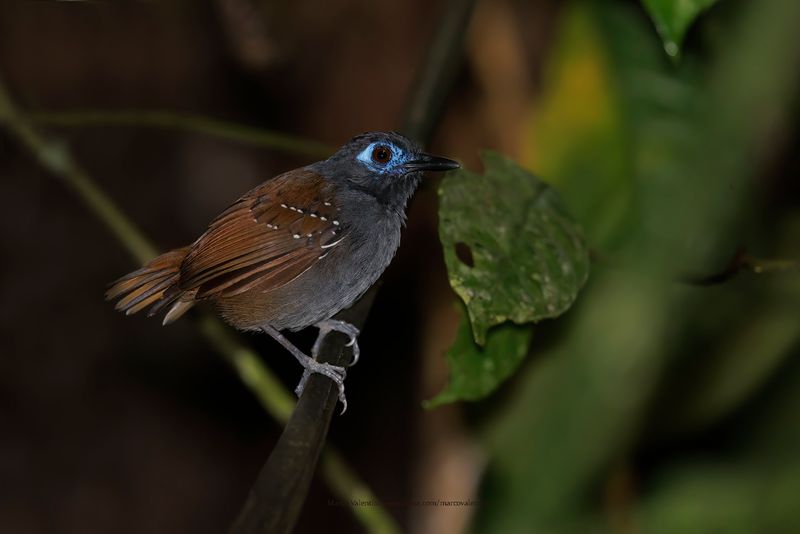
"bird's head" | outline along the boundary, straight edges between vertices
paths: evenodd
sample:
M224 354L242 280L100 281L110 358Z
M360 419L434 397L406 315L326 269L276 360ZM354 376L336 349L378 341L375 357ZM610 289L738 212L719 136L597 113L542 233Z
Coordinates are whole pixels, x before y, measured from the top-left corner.
M459 162L446 158L427 154L411 140L397 133L391 132L372 132L356 136L343 146L330 158L313 166L317 172L348 187L360 190L373 196L392 207L404 208L408 198L412 195L425 171L444 171L460 168Z

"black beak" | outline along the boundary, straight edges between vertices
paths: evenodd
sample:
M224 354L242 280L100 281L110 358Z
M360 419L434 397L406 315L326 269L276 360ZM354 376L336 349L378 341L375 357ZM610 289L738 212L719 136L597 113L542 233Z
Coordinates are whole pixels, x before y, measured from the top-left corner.
M407 172L432 171L446 171L460 168L460 164L453 160L446 158L423 153L414 159L403 164L403 166Z

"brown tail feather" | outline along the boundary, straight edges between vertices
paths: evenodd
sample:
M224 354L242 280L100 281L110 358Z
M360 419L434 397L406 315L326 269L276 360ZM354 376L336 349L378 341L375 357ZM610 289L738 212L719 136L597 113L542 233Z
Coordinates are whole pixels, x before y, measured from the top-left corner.
M119 299L115 306L116 309L130 315L152 306L148 314L150 316L170 305L174 305L165 318L164 324L174 321L193 305L192 295L188 295L178 288L181 265L190 247L178 248L155 258L146 264L142 268L119 279L110 286L105 295L108 300Z

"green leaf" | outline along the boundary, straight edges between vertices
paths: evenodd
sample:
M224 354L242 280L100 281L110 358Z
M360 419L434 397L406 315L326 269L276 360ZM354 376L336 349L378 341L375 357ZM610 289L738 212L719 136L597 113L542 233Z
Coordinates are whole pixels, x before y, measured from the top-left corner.
M520 324L558 316L570 307L588 276L589 258L581 229L567 213L559 196L554 190L512 161L495 152L487 151L482 154L485 171L483 176L463 169L443 179L440 190L440 235L451 285L467 306L475 342L484 346L488 328L509 321Z
M684 38L688 29L700 13L712 6L717 0L642 0L645 6L654 22L663 42L664 48L667 54L673 57L677 57Z
M448 386L434 398L424 403L425 408L431 408L460 400L478 400L489 394L515 370L526 355L531 336L531 328L507 323L493 328L489 331L484 348L474 343L469 322L462 316L455 342L448 352L447 357L451 377Z

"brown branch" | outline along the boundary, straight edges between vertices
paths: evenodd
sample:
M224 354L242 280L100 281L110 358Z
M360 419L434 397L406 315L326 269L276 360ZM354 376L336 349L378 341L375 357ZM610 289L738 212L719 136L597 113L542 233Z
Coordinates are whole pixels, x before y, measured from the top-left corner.
M744 247L737 250L728 263L723 269L716 273L710 275L685 277L683 281L688 284L692 285L705 286L716 285L724 283L731 279L743 271L758 274L769 274L796 271L800 271L800 261L795 260L775 259L763 259L755 258L749 255Z

